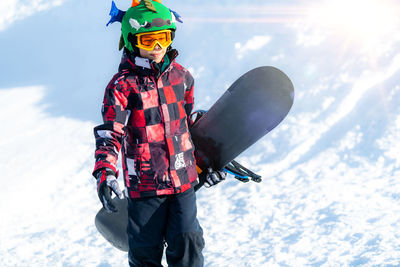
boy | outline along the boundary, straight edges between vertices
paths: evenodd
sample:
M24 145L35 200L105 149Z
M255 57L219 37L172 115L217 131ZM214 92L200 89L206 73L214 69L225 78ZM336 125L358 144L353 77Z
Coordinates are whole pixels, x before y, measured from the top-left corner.
M203 266L202 250L204 246L203 232L197 220L196 201L194 187L198 182L194 152L194 148L188 128L188 118L193 108L193 79L189 72L174 61L178 54L171 46L176 28L174 14L159 1L148 0L140 2L135 0L132 6L125 13L121 12L122 34L120 44L124 46L123 57L118 72L112 79L106 88L102 111L104 123L94 128L96 143L96 162L93 174L97 180L98 195L105 209L110 212L117 211L111 200L111 190L121 199L123 195L116 180L118 174L116 167L118 154L121 149L124 180L128 197L128 220L129 262L130 266L160 266L165 242L168 246L166 250L166 257L169 266L185 266L190 267ZM209 185L217 183L225 178L225 172L209 170L207 178Z

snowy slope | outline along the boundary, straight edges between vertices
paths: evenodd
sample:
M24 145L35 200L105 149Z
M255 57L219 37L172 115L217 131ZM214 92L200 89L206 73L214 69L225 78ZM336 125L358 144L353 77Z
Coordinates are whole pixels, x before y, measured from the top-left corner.
M180 26L174 45L181 52L178 61L191 70L196 78L196 108L208 108L239 75L256 66L273 65L287 73L294 83L296 93L294 106L287 119L276 129L239 157L239 161L263 175L264 182L243 184L232 178L212 189L202 189L198 194L199 218L206 237L205 266L400 266L400 186L398 180L400 172L400 106L400 22L395 20L383 30L363 36L341 30L308 13L311 2L292 1L284 5L273 1L249 1L245 4L233 4L229 1L181 1L169 0L170 6L181 14L186 22ZM24 3L16 0L2 2L0 26L0 70L0 115L1 123L0 140L1 183L5 188L0 195L0 266L124 266L127 262L126 254L113 248L96 231L93 221L100 204L97 199L94 180L91 176L94 144L92 129L100 120L100 103L105 85L116 70L120 54L116 50L119 34L117 24L105 29L109 4L93 1L32 1L29 11L16 16L16 3ZM131 1L118 1L117 5L124 9Z
M99 207L95 192L95 182L90 176L93 160L92 123L61 117L53 117L44 112L44 107L39 103L46 91L42 87L18 88L0 90L1 119L2 125L1 140L2 184L6 187L0 197L1 221L1 238L0 253L2 266L90 266L99 261L108 248L102 239L97 238L93 222L93 217Z

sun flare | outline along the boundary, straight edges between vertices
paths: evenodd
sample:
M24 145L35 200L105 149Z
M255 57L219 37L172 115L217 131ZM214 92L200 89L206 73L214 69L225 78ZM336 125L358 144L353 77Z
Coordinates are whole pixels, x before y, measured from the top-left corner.
M352 39L358 40L362 42L369 41L375 42L399 30L400 7L399 4L389 0L329 0L321 3L311 9L313 19L321 26L326 29L341 33Z

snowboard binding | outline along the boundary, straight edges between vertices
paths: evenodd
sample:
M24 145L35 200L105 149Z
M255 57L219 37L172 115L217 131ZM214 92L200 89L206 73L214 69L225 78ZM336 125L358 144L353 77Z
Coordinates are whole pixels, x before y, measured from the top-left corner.
M259 175L246 168L245 167L234 160L233 160L223 169L227 172L231 174L238 180L245 183L252 181L258 183L262 182L262 177Z

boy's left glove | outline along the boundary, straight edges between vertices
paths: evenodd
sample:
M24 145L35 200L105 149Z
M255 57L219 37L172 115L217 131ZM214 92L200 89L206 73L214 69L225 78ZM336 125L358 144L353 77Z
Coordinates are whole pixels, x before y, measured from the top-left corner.
M118 210L112 202L111 196L111 192L113 192L119 197L117 198L123 199L123 194L118 184L115 173L109 169L103 169L98 171L96 175L97 183L97 190L98 196L104 208L108 213L117 212Z
M207 170L207 174L206 175L204 185L208 188L219 183L225 179L227 175L227 172L220 170L222 171L214 171L210 166Z

